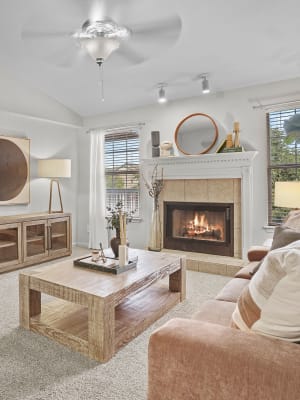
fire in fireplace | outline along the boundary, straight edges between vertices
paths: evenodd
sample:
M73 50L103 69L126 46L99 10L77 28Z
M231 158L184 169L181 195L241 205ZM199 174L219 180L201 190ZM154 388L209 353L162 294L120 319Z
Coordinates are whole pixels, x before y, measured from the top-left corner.
M164 202L164 248L207 253L219 255L233 256L233 204L215 203L200 203L178 202Z

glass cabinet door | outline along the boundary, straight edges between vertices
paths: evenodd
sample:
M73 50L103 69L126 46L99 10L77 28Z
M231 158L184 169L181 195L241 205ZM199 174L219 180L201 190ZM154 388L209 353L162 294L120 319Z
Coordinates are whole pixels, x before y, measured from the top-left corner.
M70 248L70 234L69 225L70 221L69 218L65 218L60 218L49 220L49 253L52 254L58 252L64 252Z
M20 222L15 224L1 224L0 227L0 268L6 266L21 263L21 226Z
M23 224L24 242L24 261L35 258L39 259L44 257L48 255L47 236L47 220L37 220L39 221L26 222Z

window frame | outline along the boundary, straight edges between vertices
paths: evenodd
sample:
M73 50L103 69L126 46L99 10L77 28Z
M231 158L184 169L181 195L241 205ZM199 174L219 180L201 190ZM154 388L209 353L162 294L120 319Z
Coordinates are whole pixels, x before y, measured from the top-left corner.
M135 173L138 173L138 187L136 191L137 197L137 202L138 204L137 211L132 217L132 222L137 222L141 220L140 216L141 210L141 165L140 132L138 128L130 128L121 131L117 130L112 130L104 133L104 167L105 189L105 196L106 216L109 215L108 207L114 207L117 202L122 199L116 199L114 204L108 204L108 198L107 194L109 189L107 187L107 176L117 176L121 174L115 173L107 174L106 149L107 140L105 139L109 136L113 137L114 135L116 141L121 140L122 135L126 141L132 138L138 139L138 145L137 152L138 162L137 167ZM125 149L128 145L126 144L123 151L121 151L125 156L125 162L128 166L128 154L131 154ZM120 197L125 193L127 188L123 188L125 189L120 189ZM127 170L123 173L126 177L127 182L127 176L132 174L127 174ZM130 211L125 205L125 211L130 212ZM117 194L117 188L112 188L111 191L115 190ZM115 168L115 162L113 159L113 168ZM114 139L111 139L113 143ZM128 135L128 138L125 136Z
M271 133L270 118L270 114L274 113L282 113L292 111L294 111L294 115L298 114L300 113L300 109L295 106L266 113L267 138L267 151L268 163L267 168L268 190L268 226L275 226L281 223L289 210L283 208L282 211L281 221L277 222L274 221L273 193L272 180L272 171L278 169L284 170L295 169L299 170L299 177L300 175L300 156L299 159L299 163L290 163L276 164L272 163L271 155L271 139L272 141Z

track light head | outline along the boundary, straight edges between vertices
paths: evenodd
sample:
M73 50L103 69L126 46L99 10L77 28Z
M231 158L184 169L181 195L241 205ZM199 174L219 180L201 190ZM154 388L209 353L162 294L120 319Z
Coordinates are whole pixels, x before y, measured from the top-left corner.
M205 94L210 93L209 82L207 78L207 75L203 75L202 77L201 75L202 83L202 93Z
M158 102L162 104L167 102L167 99L165 91L164 85L160 85L159 87L158 98Z

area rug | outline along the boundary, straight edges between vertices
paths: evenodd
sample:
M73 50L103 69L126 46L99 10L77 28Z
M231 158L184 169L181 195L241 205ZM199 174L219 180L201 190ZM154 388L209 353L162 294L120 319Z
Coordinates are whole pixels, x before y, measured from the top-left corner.
M18 325L18 277L19 271L0 275L0 292L1 296L0 307L0 400L80 400L145 400L147 391L147 350L149 337L152 331L173 317L180 317L187 318L196 311L201 303L207 299L214 297L230 278L218 275L214 275L191 271L187 271L187 299L175 307L171 311L123 348L106 364L100 364L66 348L49 339L34 333L23 330Z

